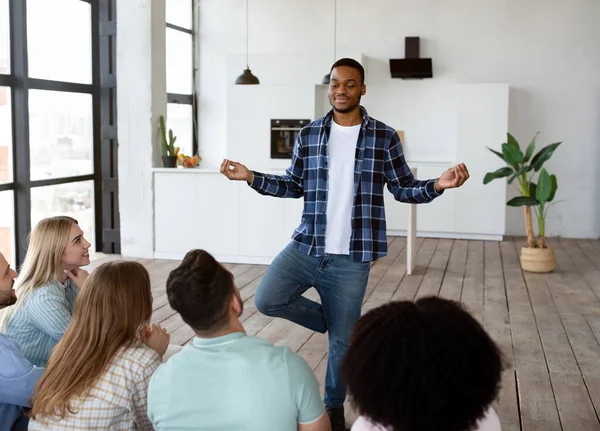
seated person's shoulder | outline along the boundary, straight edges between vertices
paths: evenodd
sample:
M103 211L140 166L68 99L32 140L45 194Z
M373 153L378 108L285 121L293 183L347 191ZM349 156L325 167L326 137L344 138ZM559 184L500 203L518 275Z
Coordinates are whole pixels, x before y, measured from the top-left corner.
M279 365L286 368L303 368L307 365L303 358L286 346L276 346L266 340L256 337L247 336L245 340L248 346L251 346L255 353L269 358L272 365Z
M23 354L19 343L7 336L0 334L0 377L5 378L12 378L28 372L32 369L32 365L26 359Z
M368 419L362 416L359 416L352 426L351 431L387 431L385 428L379 425L372 422Z
M20 359L23 357L21 349L18 343L11 338L5 335L0 334L0 365L2 369L6 368L6 369L10 368L9 365L14 363L14 359ZM0 374L3 374L1 369Z
M245 336L237 346L237 354L241 357L243 357L245 362L258 371L267 370L270 375L282 377L285 376L301 376L300 378L308 375L313 376L312 370L303 358L286 346L276 346L264 339L251 336Z
M160 358L157 352L149 348L139 341L132 346L122 351L115 359L116 363L133 373L137 373L148 368L150 366L158 367L161 362Z
M40 301L48 298L63 297L64 295L64 287L60 285L60 283L56 281L52 282L48 282L32 290L31 294L30 301Z
M499 418L494 408L490 406L487 411L483 418L479 421L477 426L476 431L501 431L501 426Z

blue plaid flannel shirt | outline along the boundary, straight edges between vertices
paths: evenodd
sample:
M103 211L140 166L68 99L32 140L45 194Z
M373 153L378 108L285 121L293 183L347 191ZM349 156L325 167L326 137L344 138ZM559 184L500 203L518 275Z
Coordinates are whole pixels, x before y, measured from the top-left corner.
M352 213L352 231L350 247L350 257L353 261L364 262L372 261L387 255L387 236L383 194L385 184L397 201L409 203L428 203L441 194L436 191L434 186L436 179L416 180L406 162L399 137L394 129L369 116L365 108L360 106L363 120L358 139L355 157L354 202ZM326 220L326 211L328 188L328 154L327 145L333 114L332 109L327 115L310 123L301 130L295 143L290 166L284 175L272 175L255 172L251 187L261 194L285 198L305 198L301 222L291 237L299 246L299 250L311 256L325 256Z

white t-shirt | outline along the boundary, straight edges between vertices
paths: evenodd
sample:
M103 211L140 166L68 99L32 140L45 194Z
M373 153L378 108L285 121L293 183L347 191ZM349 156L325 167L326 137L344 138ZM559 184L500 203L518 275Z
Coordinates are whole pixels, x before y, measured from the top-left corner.
M484 417L478 422L477 427L475 431L501 431L501 425L495 409L490 406ZM354 423L350 431L392 431L373 423L361 416Z
M325 242L325 253L334 254L348 255L352 230L351 221L354 198L354 181L355 155L358 137L361 125L349 126L341 126L332 121L331 129L328 144L328 193L326 214L327 218L327 226Z

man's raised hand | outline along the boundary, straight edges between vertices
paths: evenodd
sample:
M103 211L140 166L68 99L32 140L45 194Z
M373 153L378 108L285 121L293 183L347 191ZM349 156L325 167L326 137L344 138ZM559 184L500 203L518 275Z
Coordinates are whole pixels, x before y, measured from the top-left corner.
M244 165L238 162L231 161L227 159L224 159L221 165L220 170L221 173L231 180L237 180L239 181L244 180L251 184L253 177L253 173Z

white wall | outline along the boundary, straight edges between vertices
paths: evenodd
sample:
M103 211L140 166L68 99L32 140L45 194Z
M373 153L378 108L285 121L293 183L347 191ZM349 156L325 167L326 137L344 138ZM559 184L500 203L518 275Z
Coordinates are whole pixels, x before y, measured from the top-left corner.
M600 31L597 20L600 15L600 3L596 0L488 0L484 2L476 0L372 0L368 2L356 0L338 0L338 57L347 53L364 53L368 88L364 103L371 113L386 121L387 109L394 104L393 94L412 94L419 103L430 103L429 88L467 82L505 82L511 86L509 124L509 131L521 140L529 140L538 130L543 144L560 140L566 142L546 167L559 176L558 199L568 200L555 206L549 217L547 228L548 234L572 237L600 237L600 202L598 188L600 173ZM330 67L333 57L333 0L250 0L249 5L250 67L265 86L297 83L299 89L318 83ZM200 149L206 167L215 167L227 153L227 119L231 84L244 67L245 32L244 0L199 0L199 46L200 58L199 113ZM433 57L434 79L420 82L393 80L389 77L388 59L404 57L404 40L406 36L421 36L421 56ZM419 129L407 142L407 154L412 143L438 136L444 121L445 106L433 106L432 113L438 117L436 130ZM518 209L506 209L507 234L523 234L522 212ZM281 55L281 64L294 64L299 72L289 75L272 66L261 68L259 58ZM258 141L249 134L246 144L257 152L268 151L269 141ZM481 182L481 175L470 180Z
M153 257L154 241L154 202L152 166L158 165L160 144L158 140L157 128L159 115L166 115L165 19L165 0L128 0L117 2L117 30L118 38L116 55L118 67L118 84L117 99L119 156L119 198L121 237L121 252L124 256L143 257Z

